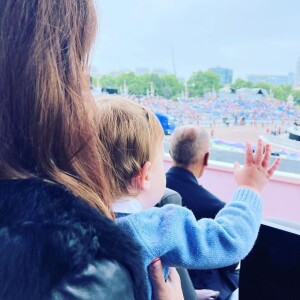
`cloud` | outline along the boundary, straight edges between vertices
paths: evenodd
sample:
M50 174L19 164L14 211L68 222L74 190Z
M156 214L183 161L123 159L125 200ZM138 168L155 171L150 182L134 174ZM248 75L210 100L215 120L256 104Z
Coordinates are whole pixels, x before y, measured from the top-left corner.
M174 51L178 74L186 76L198 69L203 69L217 65L232 67L236 73L265 73L283 74L294 70L300 51L300 33L298 26L300 15L300 1L296 0L283 1L263 0L229 0L225 1L215 0L142 0L129 0L125 1L113 0L96 0L100 16L100 36L96 45L93 57L93 62L99 70L106 72L125 68L134 69L138 67L159 67L171 69L171 47Z

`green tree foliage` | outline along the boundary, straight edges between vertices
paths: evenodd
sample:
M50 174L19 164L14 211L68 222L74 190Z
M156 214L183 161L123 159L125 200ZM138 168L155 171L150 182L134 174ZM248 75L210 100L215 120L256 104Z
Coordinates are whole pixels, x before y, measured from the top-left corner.
M280 86L273 87L274 91L274 97L278 99L286 101L289 95L292 94L292 85L278 85Z
M116 78L113 76L107 75L105 75L103 76L97 80L98 85L104 86L107 87L115 87L117 83Z
M128 92L131 94L139 95L143 95L146 94L147 87L146 82L140 77L142 76L137 76L135 73L131 72L127 73L122 73L116 77L117 81L117 88L122 87L124 86L124 82L125 82L128 88Z
M253 88L256 88L263 89L269 93L273 91L274 92L275 87L271 84L263 82L259 82L261 83L253 83Z
M124 87L124 82L127 85L129 94L142 95L146 95L147 89L150 90L152 84L155 91L155 95L158 95L168 99L178 97L185 88L183 83L179 81L175 75L164 75L152 74L137 75L133 72L125 72L127 73L122 73L116 76L110 75L104 75L100 77L93 77L92 82L93 86L112 87L120 89ZM187 82L189 93L191 97L198 96L203 96L205 93L213 90L218 91L222 86L219 75L217 75L209 71L198 71L193 73ZM266 83L254 83L239 78L230 86L235 89L244 88L260 88L264 89L268 92L272 91L275 98L286 101L289 95L292 94L296 103L300 105L300 90L293 90L291 85L282 85L276 86Z
M188 81L187 81L189 93L191 97L198 96L203 96L205 93L213 90L218 91L222 86L221 82L220 81L220 76L209 71L197 71L199 72L194 72Z
M242 78L237 78L233 84L231 84L231 88L235 89L246 88L253 88L253 83L249 81L241 79Z
M284 85L275 86L271 84L263 82L257 83L253 83L249 81L238 78L231 86L231 87L236 89L243 88L260 88L265 90L269 93L272 92L275 98L281 100L286 101L289 95L292 94L293 88L292 90L292 85Z
M93 82L96 86L120 88L124 86L124 83L126 83L128 90L129 94L142 95L146 95L147 89L150 90L152 84L156 95L162 96L168 99L179 95L184 88L183 82L182 84L175 75L165 75L151 74L137 75L131 71L127 73L122 73L116 76L108 75L104 75L100 77L94 77Z
M300 90L296 90L292 91L292 94L294 98L295 103L299 105L300 105Z
M161 83L162 81L161 89L158 91L159 95L160 95L168 99L169 99L172 97L179 96L184 89L184 84L178 80L178 78L174 75L164 75L162 76L161 77Z

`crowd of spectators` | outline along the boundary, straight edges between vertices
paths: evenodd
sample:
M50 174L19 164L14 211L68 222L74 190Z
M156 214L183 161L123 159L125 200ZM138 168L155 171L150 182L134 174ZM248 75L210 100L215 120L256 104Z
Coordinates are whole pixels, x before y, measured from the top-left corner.
M246 99L233 95L230 97L219 97L211 98L207 97L188 99L190 100L180 99L175 101L156 96L152 97L143 97L131 96L132 99L151 108L156 113L164 113L173 118L176 126L188 124L195 124L208 127L236 125L263 126L271 128L280 126L283 129L292 125L295 121L300 119L300 107L291 105L283 101L269 98L262 96L258 96L253 99Z

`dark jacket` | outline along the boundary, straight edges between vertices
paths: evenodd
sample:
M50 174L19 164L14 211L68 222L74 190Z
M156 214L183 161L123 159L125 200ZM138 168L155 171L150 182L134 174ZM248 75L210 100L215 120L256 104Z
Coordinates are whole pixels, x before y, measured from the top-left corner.
M194 175L189 171L180 167L172 167L166 174L167 187L176 191L182 196L182 204L193 212L197 220L204 218L214 218L217 214L226 204L220 200L215 196L200 185ZM239 271L235 270L237 264L231 266L219 269L205 270L189 270L189 273L194 286L197 289L211 289L219 291L220 295L218 299L225 299L238 287Z
M10 300L31 299L90 299L147 299L146 286L139 275L142 265L139 248L129 236L115 224L85 202L74 195L63 186L38 179L29 179L25 180L0 180L0 299Z
M203 187L199 183L194 175L189 171L183 168L179 167L173 167L166 173L167 187L176 191L181 195L182 199L182 205L192 210L197 220L204 218L215 218L216 214L225 206L225 203L223 202Z

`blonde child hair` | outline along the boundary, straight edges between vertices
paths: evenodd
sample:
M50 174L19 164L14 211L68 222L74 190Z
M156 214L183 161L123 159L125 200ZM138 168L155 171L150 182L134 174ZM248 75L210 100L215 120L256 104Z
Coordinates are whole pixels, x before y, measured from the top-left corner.
M99 137L111 159L110 165L112 169L106 173L113 177L109 179L114 191L115 199L128 196L136 196L139 192L138 180L139 172L147 161L152 162L155 158L157 152L157 148L162 144L164 133L161 125L158 119L150 109L133 101L120 96L104 96L97 99L99 118Z
M191 210L175 205L167 205L162 208L150 208L158 202L161 197L165 188L165 178L162 147L163 131L159 121L149 109L131 101L118 97L106 97L99 102L99 137L106 150L111 156L111 169L107 171L107 178L114 187L115 201L112 206L118 218L118 225L128 232L140 245L144 260L144 273L139 274L148 278L147 271L148 266L155 258L160 257L165 266L180 266L195 269L207 269L218 268L233 264L245 257L251 249L255 241L259 228L262 212L262 204L258 193L264 186L277 167L279 160L268 169L271 151L269 145L263 153L262 140L258 143L256 152L254 156L250 145L246 145L245 167L241 169L237 163L235 167L235 177L239 187L234 194L232 199L214 219L205 218L197 222ZM149 299L152 299L150 281L148 287Z

